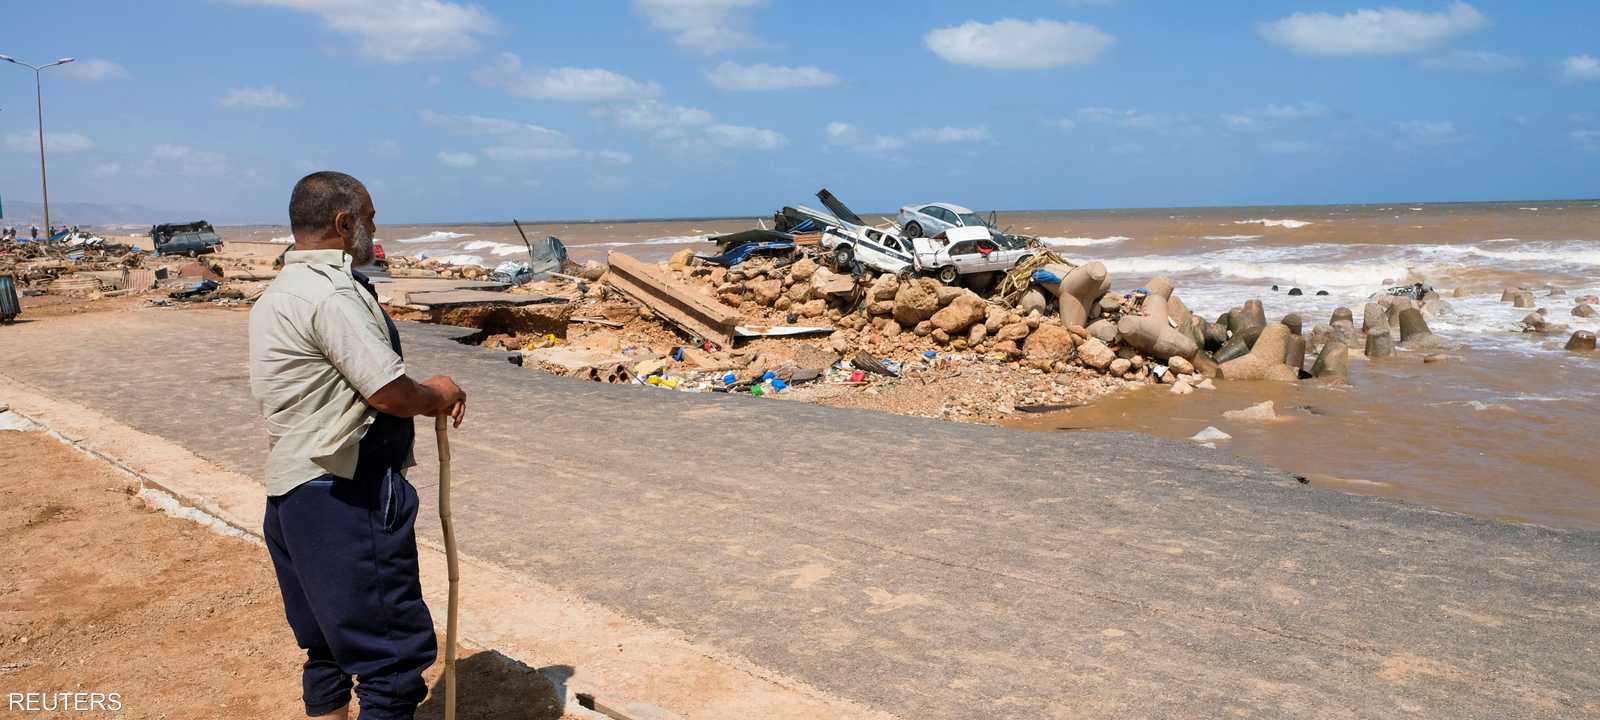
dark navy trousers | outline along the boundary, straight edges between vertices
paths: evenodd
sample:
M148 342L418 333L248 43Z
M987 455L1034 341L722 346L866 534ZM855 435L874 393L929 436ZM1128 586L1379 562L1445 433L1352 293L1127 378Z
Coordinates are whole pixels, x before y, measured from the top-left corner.
M358 472L356 480L323 475L282 496L268 498L263 532L276 572L289 623L300 647L308 653L303 672L303 696L308 716L328 713L350 703L354 675L354 692L360 698L361 720L409 719L429 691L421 675L436 659L437 647L432 619L421 592L414 526L419 504L415 488L396 471Z

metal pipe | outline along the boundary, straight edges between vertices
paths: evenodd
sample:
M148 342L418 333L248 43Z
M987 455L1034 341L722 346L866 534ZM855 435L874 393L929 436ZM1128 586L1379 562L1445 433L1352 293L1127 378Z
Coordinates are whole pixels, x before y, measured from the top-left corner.
M41 182L44 222L47 239L51 234L51 230L45 149L45 133L43 127L42 100L42 70L48 68L73 62L75 58L69 57L41 66L36 66L6 55L0 55L0 59L30 69L35 73L36 85L36 104L38 128L37 130L40 152Z

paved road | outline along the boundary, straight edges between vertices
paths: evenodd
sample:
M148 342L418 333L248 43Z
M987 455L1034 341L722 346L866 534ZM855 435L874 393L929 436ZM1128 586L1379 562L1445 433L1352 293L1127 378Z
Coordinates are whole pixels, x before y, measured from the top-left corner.
M1142 436L1115 434L1034 434L758 399L584 384L513 367L500 354L458 345L445 328L407 324L403 330L414 375L448 370L473 394L469 425L455 434L458 530L468 551L856 701L910 718L1083 717L1568 718L1600 715L1600 535L1507 525L1305 486L1220 452ZM260 477L264 443L245 379L242 312L143 310L36 322L0 331L0 371ZM427 428L420 423L418 485L433 482Z

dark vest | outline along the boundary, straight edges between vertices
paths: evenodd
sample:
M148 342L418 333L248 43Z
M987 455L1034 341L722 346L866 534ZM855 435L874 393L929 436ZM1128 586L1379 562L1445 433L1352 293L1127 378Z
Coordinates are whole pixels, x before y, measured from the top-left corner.
M361 478L380 477L387 470L401 471L411 452L414 440L414 419L394 416L375 410L377 416L360 442L356 476ZM385 311L384 316L392 348L403 360L403 352L397 327ZM377 292L367 277L358 271L352 271L352 277L377 300Z

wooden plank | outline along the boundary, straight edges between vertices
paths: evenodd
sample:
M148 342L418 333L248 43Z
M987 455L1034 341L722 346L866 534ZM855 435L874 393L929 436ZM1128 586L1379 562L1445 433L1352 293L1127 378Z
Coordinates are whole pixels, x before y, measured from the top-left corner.
M606 276L606 282L648 307L659 316L683 329L691 335L710 340L724 347L732 347L736 327L743 318L739 314L673 281L657 268L620 252L612 251L608 256L610 270Z

